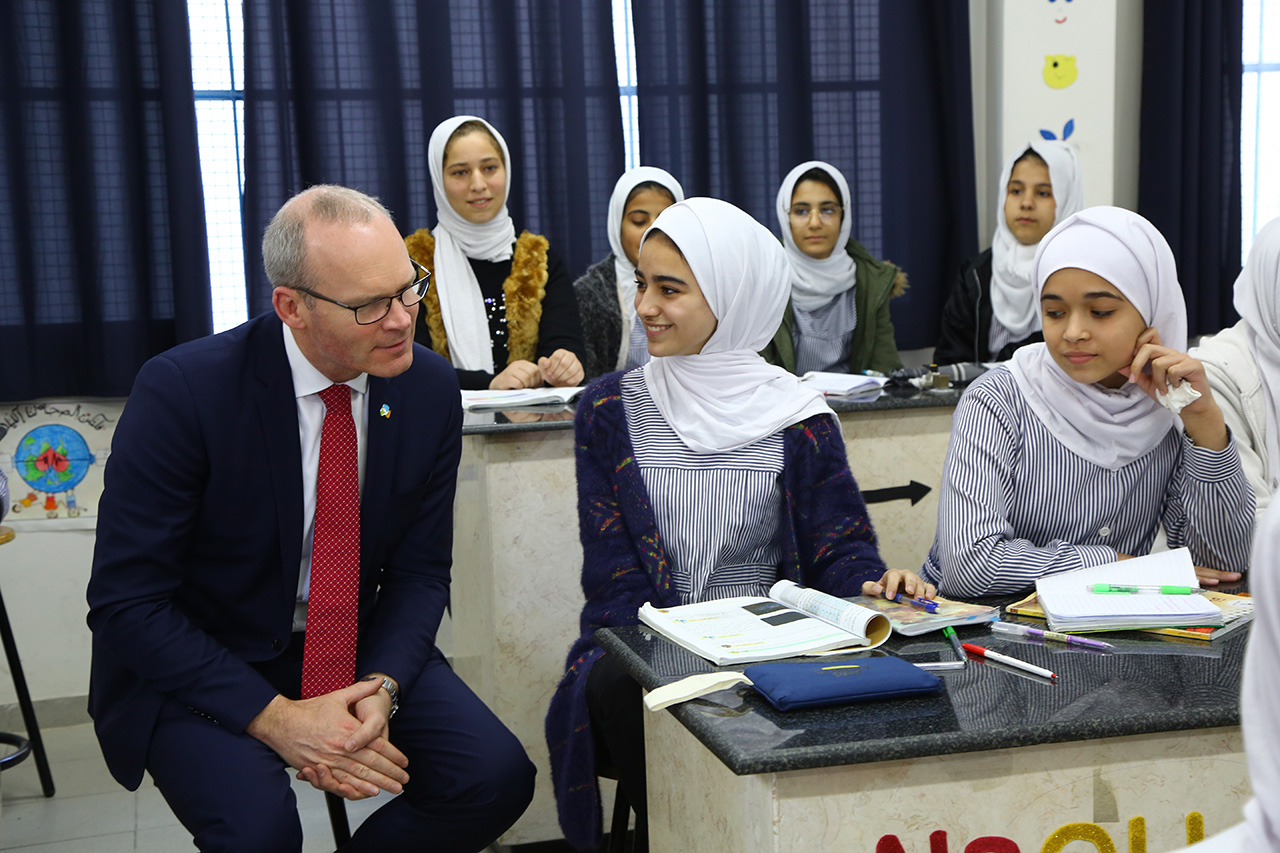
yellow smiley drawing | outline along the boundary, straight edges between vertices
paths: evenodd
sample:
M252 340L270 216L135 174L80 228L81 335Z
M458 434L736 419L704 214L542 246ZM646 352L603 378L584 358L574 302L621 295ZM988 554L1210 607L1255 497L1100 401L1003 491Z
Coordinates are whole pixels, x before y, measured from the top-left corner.
M1076 66L1076 57L1067 55L1046 55L1046 60L1043 72L1043 77L1047 85L1056 89L1066 88L1076 81L1078 74Z

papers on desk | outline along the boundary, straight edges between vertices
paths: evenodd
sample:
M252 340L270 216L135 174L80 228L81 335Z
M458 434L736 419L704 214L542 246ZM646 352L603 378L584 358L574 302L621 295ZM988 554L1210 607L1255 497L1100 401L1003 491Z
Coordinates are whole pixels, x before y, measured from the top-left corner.
M491 411L512 409L527 406L555 404L567 404L580 394L584 386L572 387L549 387L509 390L461 390L462 407L468 411Z
M854 374L845 374L811 371L804 374L800 381L805 385L821 392L826 396L836 397L857 396L878 392L888 381L887 377L877 377Z
M1117 630L1189 626L1215 626L1223 624L1223 615L1218 606L1201 595L1119 594L1095 594L1090 590L1093 583L1116 583L1199 586L1189 552L1185 547L1146 556L1041 578L1036 583L1037 596L1051 630L1062 631Z

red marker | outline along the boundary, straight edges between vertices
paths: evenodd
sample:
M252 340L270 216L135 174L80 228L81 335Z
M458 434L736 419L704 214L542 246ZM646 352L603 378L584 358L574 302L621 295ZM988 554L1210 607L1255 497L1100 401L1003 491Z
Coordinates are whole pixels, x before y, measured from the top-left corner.
M1034 665L1016 658L1010 657L970 643L963 643L962 647L969 653L1047 678L1056 680L1057 676L1049 670Z

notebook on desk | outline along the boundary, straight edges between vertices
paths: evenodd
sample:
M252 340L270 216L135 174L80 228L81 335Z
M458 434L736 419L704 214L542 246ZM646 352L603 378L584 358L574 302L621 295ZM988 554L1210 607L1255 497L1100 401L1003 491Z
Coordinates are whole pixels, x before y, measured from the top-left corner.
M1037 597L1052 631L1120 630L1188 626L1221 626L1224 616L1218 606L1201 595L1129 594L1098 594L1091 591L1092 584L1127 584L1198 587L1199 583L1188 549L1181 548L1041 578L1036 581Z

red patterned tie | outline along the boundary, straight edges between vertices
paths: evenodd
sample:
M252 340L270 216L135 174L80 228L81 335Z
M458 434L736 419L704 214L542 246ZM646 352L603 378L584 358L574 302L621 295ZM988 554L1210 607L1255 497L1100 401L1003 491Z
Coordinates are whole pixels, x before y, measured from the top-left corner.
M301 694L304 699L352 685L355 677L360 551L360 512L357 443L349 386L336 383L319 393L325 407L320 447L309 600L305 636Z

